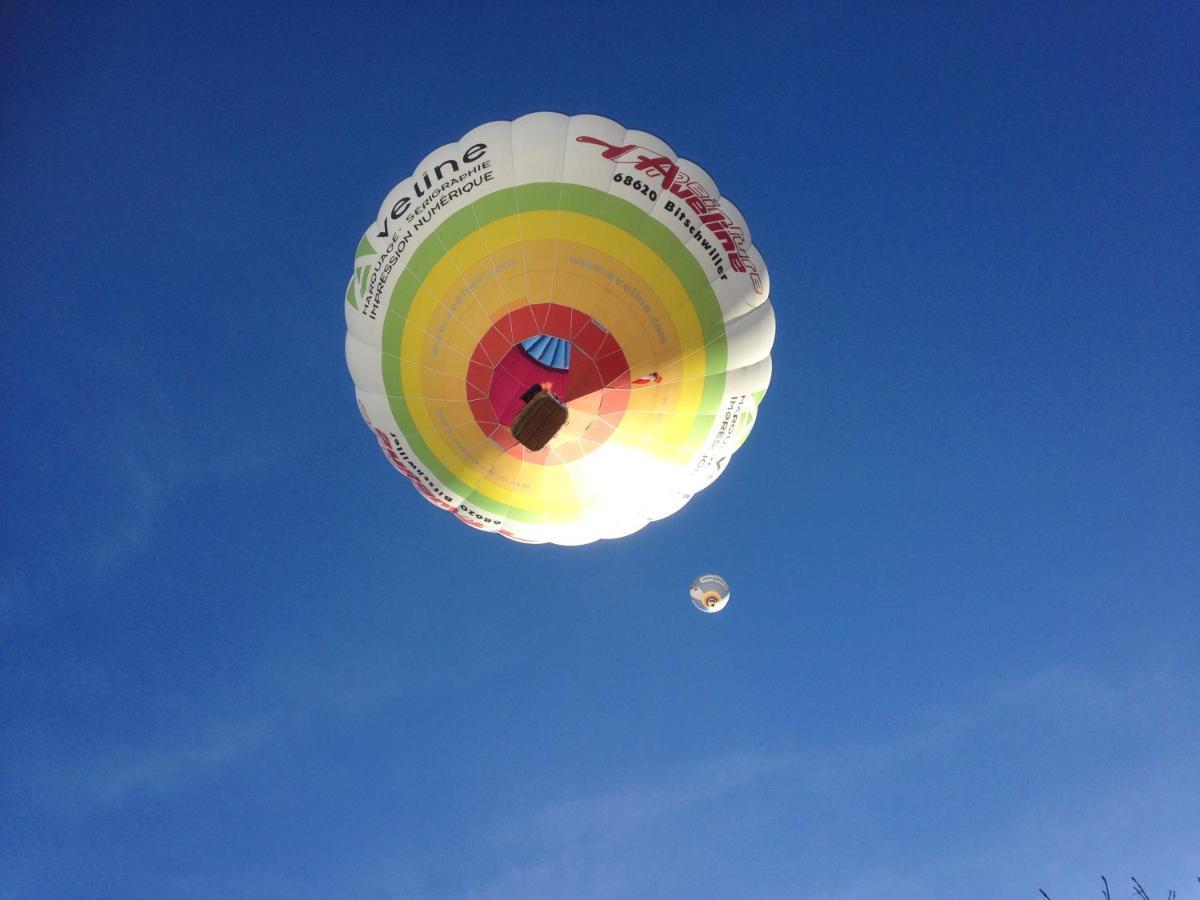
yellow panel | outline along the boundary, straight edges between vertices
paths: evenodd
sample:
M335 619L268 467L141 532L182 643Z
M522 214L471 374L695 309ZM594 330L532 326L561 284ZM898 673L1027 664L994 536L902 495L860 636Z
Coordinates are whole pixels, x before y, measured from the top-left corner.
M583 510L578 499L576 489L564 466L543 466L546 476L546 508L552 521L573 521L583 516Z

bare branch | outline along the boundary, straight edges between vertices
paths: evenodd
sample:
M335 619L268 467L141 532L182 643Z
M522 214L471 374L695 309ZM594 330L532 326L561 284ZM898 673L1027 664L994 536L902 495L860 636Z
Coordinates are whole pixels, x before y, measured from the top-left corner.
M1111 900L1111 896L1107 880L1105 876L1101 876L1104 886L1103 893L1105 900Z
M1151 900L1148 894L1142 886L1137 880L1137 879L1131 876L1131 879L1135 886L1138 896L1144 900Z

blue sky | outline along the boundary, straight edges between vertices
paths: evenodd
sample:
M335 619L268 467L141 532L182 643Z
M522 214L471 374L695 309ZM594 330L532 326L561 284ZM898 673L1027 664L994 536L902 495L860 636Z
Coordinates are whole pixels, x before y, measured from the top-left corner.
M1196 83L1200 19L1193 4L1016 4L520 7L255 5L249 12L173 4L10 4L1 14L0 276L3 280L0 587L0 893L17 896L788 897L1082 897L1135 873L1154 895L1200 896L1200 654L1200 337ZM483 122L541 109L598 113L652 132L704 166L745 215L769 266L778 327L772 385L751 438L719 480L677 515L627 539L575 549L522 546L470 530L427 504L388 465L359 417L342 356L342 296L358 239L385 194L431 150ZM686 596L692 576L711 569L729 578L734 600L721 616L696 614Z

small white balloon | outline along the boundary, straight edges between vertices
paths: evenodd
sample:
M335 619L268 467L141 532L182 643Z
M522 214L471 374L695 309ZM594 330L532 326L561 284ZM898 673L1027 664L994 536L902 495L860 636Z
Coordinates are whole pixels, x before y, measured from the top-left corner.
M691 586L690 593L694 607L705 613L717 613L724 609L730 598L730 591L729 586L725 580L716 574L706 574L696 577Z

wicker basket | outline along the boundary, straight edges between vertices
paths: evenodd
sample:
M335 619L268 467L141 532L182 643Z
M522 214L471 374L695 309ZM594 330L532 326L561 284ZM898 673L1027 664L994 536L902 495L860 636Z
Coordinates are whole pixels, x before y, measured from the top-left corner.
M568 415L567 407L549 391L538 390L512 421L511 432L516 440L528 449L536 451L542 449L567 421Z

